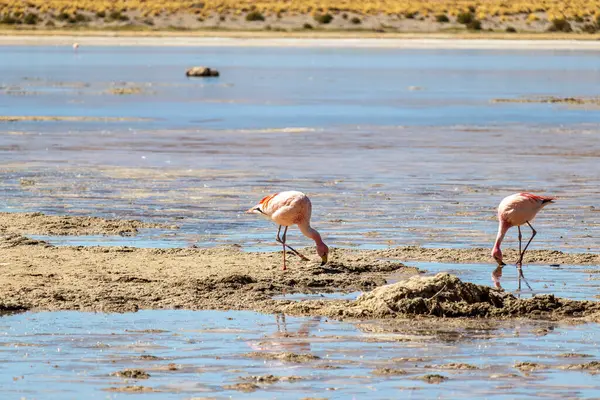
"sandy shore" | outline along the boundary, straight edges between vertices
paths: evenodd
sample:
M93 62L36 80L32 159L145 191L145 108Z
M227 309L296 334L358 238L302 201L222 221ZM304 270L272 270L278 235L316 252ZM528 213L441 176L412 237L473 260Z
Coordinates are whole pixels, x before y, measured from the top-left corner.
M196 34L174 34L167 32L126 32L48 32L44 35L31 32L15 34L13 31L0 37L0 45L41 46L71 46L75 41L83 47L88 46L263 46L290 47L316 47L425 49L468 49L491 50L577 50L600 51L600 41L594 40L594 36L573 35L567 36L538 34L524 35L507 39L507 35L481 35L458 34L454 35L434 34L430 35L418 34L355 35L349 34L298 34L274 35L269 33L219 32L204 32Z
M140 309L191 309L252 310L262 312L283 312L294 315L321 315L344 318L386 318L401 314L449 316L526 316L548 313L549 317L587 316L598 311L599 303L574 301L545 296L531 302L516 300L512 295L496 292L487 287L463 283L448 274L435 284L425 280L403 287L375 291L356 301L304 301L274 300L273 296L296 293L368 292L386 284L391 274L399 281L418 275L419 270L404 265L400 260L490 261L486 249L459 250L410 247L368 251L332 249L329 264L320 266L313 248L302 249L313 261L303 262L292 256L289 271L281 271L281 253L244 253L237 245L210 249L148 249L117 247L56 247L15 234L0 235L0 309L5 311L18 310L76 310L114 312L136 311ZM550 251L533 251L528 254L528 262L568 262L572 264L600 264L600 256L591 254L567 254ZM430 304L436 293L448 289L446 305ZM506 257L515 257L514 251L506 251Z
M358 250L331 248L329 264L321 266L313 248L301 249L312 261L304 262L290 255L289 271L281 271L281 252L249 253L234 245L209 249L189 248L167 249L152 249L117 247L53 246L43 241L29 239L22 234L32 233L60 235L87 234L120 234L135 235L138 228L156 226L137 221L109 220L99 218L46 216L39 213L0 214L0 310L75 310L121 312L142 309L228 309L351 318L386 318L401 314L449 316L519 316L546 313L551 317L587 316L597 312L600 303L575 301L545 296L531 302L516 300L513 295L493 291L489 287L465 283L446 273L434 283L430 278L414 281L406 286L385 286L392 274L395 282L419 275L419 271L403 263L413 260L450 262L474 262L489 263L489 249L435 249L412 246L378 250ZM600 265L600 254L567 254L555 251L539 250L526 253L526 263ZM372 292L356 301L306 301L274 300L273 296L296 293L313 293ZM506 249L505 258L510 259L517 257L514 250ZM445 296L447 301L437 304Z

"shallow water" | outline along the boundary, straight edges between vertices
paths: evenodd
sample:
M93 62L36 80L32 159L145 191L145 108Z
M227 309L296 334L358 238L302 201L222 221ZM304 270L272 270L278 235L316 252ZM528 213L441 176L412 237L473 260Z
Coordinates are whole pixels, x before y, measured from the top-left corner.
M539 233L532 247L580 251L594 250L599 222L600 183L596 168L600 154L600 110L548 104L492 104L491 99L535 95L577 96L594 95L600 79L594 52L267 48L136 48L88 47L75 54L68 47L2 47L0 114L151 118L147 121L103 122L0 122L0 167L2 210L92 215L165 221L182 225L178 232L144 233L139 239L119 243L154 247L238 243L250 250L275 248L273 226L258 218L242 213L267 193L291 188L306 191L313 200L313 223L331 245L373 248L407 244L442 247L490 246L495 234L494 209L502 197L516 191L527 190L560 196L560 202L545 209L534 224ZM186 66L206 63L222 70L220 79L192 80L183 77ZM55 240L59 244L118 244L119 238L74 238ZM142 94L117 96L106 92L112 87L141 87ZM299 246L310 243L293 229L288 238ZM513 246L517 233L509 232L508 243Z
M6 396L55 399L76 398L135 398L188 399L192 397L270 399L316 396L333 399L356 398L396 398L400 393L411 398L453 397L468 392L471 398L538 398L543 396L589 398L597 395L600 385L595 376L579 371L562 371L559 366L596 360L600 354L595 338L600 332L597 325L566 326L549 323L530 324L518 321L475 329L451 328L440 325L439 330L420 331L407 329L400 333L372 333L377 325L366 323L355 325L316 318L298 318L264 315L248 312L180 311L142 311L132 314L91 314L72 312L28 313L3 317L0 321L0 356L4 360L0 372L0 387ZM297 363L249 358L243 355L254 351L308 353L321 358L314 361ZM280 377L295 376L300 379L269 384L259 383L255 393L242 393L223 386L244 382L244 378L269 374ZM139 368L151 374L147 380L127 380L109 375L124 368ZM126 394L104 391L109 388L121 388L130 384L153 388L161 393ZM544 365L546 369L523 374L513 367L515 362L534 362ZM474 370L449 370L434 366L451 362L467 363L479 368ZM427 384L418 378L428 373L438 373L450 379L440 384ZM407 374L392 376L377 376L372 371L385 367L403 369ZM561 353L587 353L587 358L560 358ZM141 355L158 357L142 360Z
M275 249L275 227L261 219L242 213L268 192L294 188L307 192L312 197L314 225L333 246L373 248L412 244L434 247L491 246L496 230L494 208L504 195L523 190L559 195L560 201L544 210L534 224L539 233L531 247L596 252L599 219L600 110L548 104L490 103L493 99L535 95L596 96L600 76L595 52L265 48L83 48L75 55L69 47L0 47L0 116L28 115L139 118L120 122L0 122L0 210L136 218L181 225L178 231L142 230L137 237L38 237L59 245L122 245L144 247L208 246L238 242L246 251ZM309 396L333 398L455 398L459 393L481 398L598 397L599 381L587 372L560 370L561 365L598 360L598 326L514 321L473 329L444 326L423 331L409 326L393 334L380 332L378 323L357 324L239 312L143 311L134 314L28 313L0 318L0 388L7 396L44 399L87 398L298 398ZM600 290L594 267L525 265L525 272L536 293L551 293L575 299L593 299ZM410 263L431 273L448 271L475 283L489 284L490 264ZM250 351L310 352L322 359L309 363L294 364L243 357ZM240 377L269 374L303 377L296 381L261 384L255 393L243 393L222 387L241 382ZM220 68L221 79L187 80L183 70L198 63ZM132 366L151 373L148 380L126 382L108 374ZM162 393L127 394L102 390L134 384L154 388ZM448 370L424 367L460 361L480 367L475 370ZM517 371L514 363L533 360L548 367L530 374ZM516 270L507 265L502 282L507 290L516 290ZM408 374L391 377L372 375L379 366L404 369ZM117 96L107 92L114 87L140 87L142 94ZM451 379L438 385L417 379L427 373L439 373ZM288 299L351 298L359 293L343 295L284 296ZM295 229L287 236L293 245L310 245ZM562 359L559 353L586 353L587 359ZM515 246L516 231L507 235L507 246ZM402 357L419 357L423 361L400 361ZM143 354L160 359L140 360Z

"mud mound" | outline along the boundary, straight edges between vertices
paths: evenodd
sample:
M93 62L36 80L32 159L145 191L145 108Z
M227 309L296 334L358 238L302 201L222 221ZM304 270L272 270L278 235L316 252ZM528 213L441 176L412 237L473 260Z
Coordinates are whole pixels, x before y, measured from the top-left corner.
M135 393L158 392L158 390L153 389L153 388L141 386L127 386L123 387L110 387L102 390L112 392Z
M133 379L147 379L151 376L148 373L142 370L138 369L125 369L127 370L117 371L111 374L111 376L114 376L122 378Z
M479 368L476 366L464 363L447 363L449 364L435 365L425 365L424 368L437 369L461 370L475 370Z
M416 316L427 316L451 318L460 317L482 317L495 318L524 317L538 319L561 319L575 317L589 317L596 318L600 313L600 302L568 300L550 295L540 295L527 299L517 299L514 295L496 290L489 287L461 281L458 277L443 272L431 277L414 276L404 281L381 287L360 296L356 301L339 302L302 302L303 304L290 305L285 311L325 315L337 318L402 318Z
M514 368L518 369L522 372L531 372L547 368L547 366L540 364L532 362L519 362L514 365Z
M427 383L432 384L438 384L448 380L449 378L446 377L442 375L436 374L428 374L419 378Z
M561 367L561 369L572 370L582 370L587 371L593 373L600 373L600 362L598 361L593 361L588 363L582 364L577 364L569 365Z
M272 384L283 381L289 382L293 382L304 379L300 376L276 376L269 374L270 375L259 376L255 376L243 377L240 379L244 380L262 384Z
M375 375L387 376L400 375L405 375L406 373L407 372L401 369L387 368L377 368L379 369L375 369L372 373Z
M382 259L394 259L406 261L410 260L417 261L433 261L459 263L468 262L491 262L488 248L459 249L441 248L425 248L418 246L406 246L380 250L371 251ZM526 253L523 263L565 264L592 265L596 265L600 264L600 254L592 253L564 253L560 251L552 250L531 250ZM518 259L518 253L516 249L506 248L503 252L505 259Z
M373 317L383 318L398 314L427 315L450 317L473 316L486 316L491 313L491 309L503 307L505 302L511 295L493 290L489 287L462 282L458 277L445 273L441 273L431 277L416 276L404 281L378 288L369 293L360 296L356 301L355 308L361 308L368 311Z
M248 393L249 393L253 392L261 388L257 385L252 383L239 383L235 384L222 386L224 390L234 390L243 392Z
M281 353L255 352L245 354L246 357L251 358L255 358L267 360L277 360L295 363L303 363L318 360L321 358L311 354L301 354L285 352Z
M23 234L60 235L111 235L132 236L138 233L138 229L143 228L152 228L175 229L178 227L160 224L150 223L134 220L107 219L87 216L51 216L40 213L14 213L0 212L0 233Z
M20 246L30 246L41 245L46 247L50 247L51 245L44 241L32 239L22 236L18 234L8 234L4 235L0 235L0 248L8 248ZM0 231L1 233L1 226Z

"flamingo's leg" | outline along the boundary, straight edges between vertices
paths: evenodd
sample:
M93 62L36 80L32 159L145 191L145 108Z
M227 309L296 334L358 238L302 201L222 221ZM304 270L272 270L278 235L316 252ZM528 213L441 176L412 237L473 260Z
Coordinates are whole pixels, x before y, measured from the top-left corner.
M529 240L524 249L521 252L521 241L522 237L520 227L518 227L519 231L519 259L517 263L517 267L519 275L519 292L521 288L521 278L524 281L530 290L533 290L527 281L523 274L522 267L522 261L525 253L530 244L537 233L530 223L527 221L528 226L532 229L532 235Z
M283 242L282 239L280 237L281 225L279 225L278 228L277 236L276 237L276 241L282 244L283 250L283 266L282 270L286 270L286 253L285 236L285 232L284 234L284 238ZM287 231L287 226L286 229Z
M283 235L283 240L279 237L279 233L281 229L281 225L279 228L276 240L278 241L276 242L282 243L284 247L284 252L286 247L293 253L299 257L304 261L309 261L309 259L308 258L304 256L293 248L285 243L286 239L286 236L288 227L286 225Z

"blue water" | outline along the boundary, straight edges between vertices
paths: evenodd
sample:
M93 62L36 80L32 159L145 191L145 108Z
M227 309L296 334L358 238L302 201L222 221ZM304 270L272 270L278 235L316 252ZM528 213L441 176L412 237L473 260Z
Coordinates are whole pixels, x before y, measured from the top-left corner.
M352 325L319 318L295 318L244 312L185 311L141 311L136 313L112 314L67 312L31 313L1 317L0 322L0 390L6 398L75 399L132 399L145 398L178 399L202 398L293 399L324 396L330 399L387 399L401 396L422 399L463 395L472 398L539 398L550 392L557 397L591 398L597 396L600 386L596 377L584 371L562 371L561 366L592 361L600 357L596 337L600 332L597 325L571 326L549 323L525 324L521 322L509 322L476 329L441 327L422 330L413 328L410 323L400 324L394 333L373 333L370 324ZM225 388L250 377L269 374L282 377L299 376L300 380L270 384L259 383L257 391L248 394ZM244 355L254 351L309 353L321 359L299 364L279 361L249 358ZM126 368L139 368L151 374L148 380L122 379L109 374ZM154 389L157 393L131 394L105 391L109 388L121 388L130 384ZM546 369L530 373L520 373L513 364L524 361L541 363ZM418 378L428 373L438 373L450 379L440 384L427 384ZM469 363L479 370L447 370L436 366L451 362ZM373 374L375 368L402 368L407 374L398 376L378 376ZM560 353L584 353L587 358L560 358ZM141 359L142 355L158 357L150 360ZM412 362L401 358L416 358Z
M274 225L242 213L269 192L300 188L313 198L313 222L330 246L378 248L411 244L434 247L491 246L496 230L494 210L502 196L526 189L560 196L534 223L539 233L531 247L596 252L599 196L600 110L547 104L491 103L493 99L537 96L597 96L600 76L597 54L592 52L277 48L211 47L83 47L76 55L70 47L0 47L0 116L68 116L141 118L150 120L111 122L0 122L0 210L142 219L180 225L177 231L142 231L138 237L39 237L59 245L122 245L146 247L205 246L237 242L247 251L276 249ZM369 323L355 325L323 319L270 316L247 312L142 311L134 314L30 313L0 317L0 393L6 398L91 399L287 398L326 397L331 399L446 398L537 398L542 396L595 398L600 391L597 378L585 372L560 370L561 365L598 360L598 325L563 325L558 323L513 321L479 329L440 327L419 330L409 321L392 333L371 329ZM582 299L595 298L599 280L582 266L525 266L534 291ZM471 281L489 285L490 264L407 263L434 273L447 270ZM248 394L224 388L251 375L301 376L303 380L266 385ZM250 351L311 353L322 358L306 365L245 358ZM221 70L219 79L193 80L184 77L186 67L204 64ZM148 381L124 381L109 374L132 366L150 372ZM104 391L128 385L143 385L161 392L137 394ZM450 362L466 362L481 368L473 371L448 371L433 366ZM528 374L515 370L514 363L533 360L549 368ZM371 374L375 368L390 367L406 369L406 375L385 378ZM122 85L141 87L143 94L118 96L106 92ZM451 379L439 385L429 385L417 378L427 373L439 373ZM516 271L507 265L503 282L508 291L516 288ZM293 228L287 236L293 246L312 245ZM562 359L557 356L570 351L590 355L584 359ZM510 231L505 246L515 246L516 233ZM403 357L419 357L422 361L399 361ZM353 298L356 293L323 298ZM160 359L140 360L148 353ZM20 178L35 182L22 186Z
M39 211L51 214L93 215L111 218L131 218L180 225L179 231L155 235L142 232L139 238L47 238L54 244L134 245L152 247L195 245L202 247L236 243L248 251L276 249L275 227L262 219L242 213L268 193L291 189L305 191L313 200L313 224L331 246L377 248L399 245L438 247L491 247L496 233L495 208L503 197L521 190L559 196L559 201L541 212L534 224L539 233L531 247L570 251L596 251L595 231L600 223L600 175L596 172L600 154L600 108L551 104L493 103L492 99L543 96L596 96L600 73L596 52L556 51L427 50L266 47L83 47L75 54L70 47L0 47L0 115L31 115L144 118L136 121L106 122L0 122L0 211ZM222 71L218 79L186 79L184 72L190 65L209 65ZM142 94L120 96L107 93L110 88L140 86ZM293 227L288 238L297 246L313 245ZM506 246L515 246L516 232L508 231ZM35 181L34 185L21 185L20 178Z
M11 115L43 115L133 117L156 118L151 124L139 123L131 126L176 129L199 127L213 129L239 129L280 128L294 126L323 127L351 125L419 126L478 125L519 123L548 125L570 123L598 122L600 113L541 104L489 104L491 99L516 97L524 95L595 96L600 82L600 69L594 52L435 50L267 48L222 47L175 48L157 47L87 47L74 54L69 47L1 47L0 85L15 85L43 92L36 96L0 96L0 113ZM110 82L137 82L155 94L140 96L130 96L96 95L83 99L82 95ZM222 71L218 79L190 80L184 76L185 68L194 65L209 65ZM62 87L49 89L35 79L54 82L87 83L89 87L66 90ZM87 124L83 129L96 129L99 124ZM419 87L423 90L411 91L408 87Z

